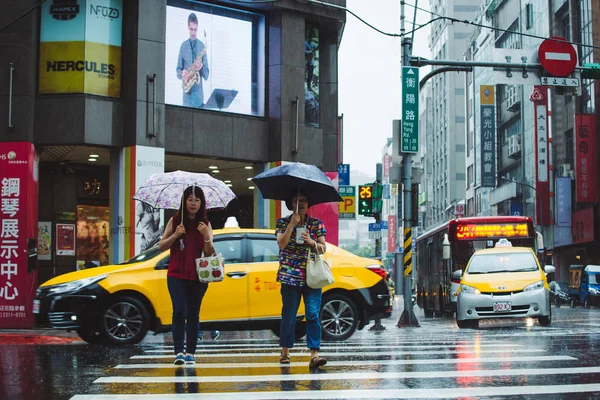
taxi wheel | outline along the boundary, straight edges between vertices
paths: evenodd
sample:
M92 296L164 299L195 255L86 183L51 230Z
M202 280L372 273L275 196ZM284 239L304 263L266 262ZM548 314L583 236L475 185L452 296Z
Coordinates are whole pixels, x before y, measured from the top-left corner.
M101 332L107 344L135 344L140 342L147 334L149 327L149 318L148 313L144 305L137 298L127 296L118 297L109 303L102 316L102 321Z
M322 327L323 339L330 341L343 341L351 337L357 328L359 320L358 310L354 302L349 298L340 294L333 294L323 297L320 319Z

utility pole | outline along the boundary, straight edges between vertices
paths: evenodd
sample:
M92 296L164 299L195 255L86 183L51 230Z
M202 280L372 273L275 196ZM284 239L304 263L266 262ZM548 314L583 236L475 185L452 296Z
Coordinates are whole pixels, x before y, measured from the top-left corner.
M407 233L410 240L412 229L411 222L412 157L411 153L405 152L403 155L403 195L404 199L403 204L404 209L403 216L403 221L405 237L403 272L404 276L404 310L397 325L398 327L413 326L419 326L418 322L412 309L412 248L406 248L406 243L413 243L406 237ZM410 66L411 55L412 51L412 38L405 36L405 0L400 0L400 14L401 52L401 66ZM397 271L400 272L400 265L396 265ZM402 130L400 136L402 139Z

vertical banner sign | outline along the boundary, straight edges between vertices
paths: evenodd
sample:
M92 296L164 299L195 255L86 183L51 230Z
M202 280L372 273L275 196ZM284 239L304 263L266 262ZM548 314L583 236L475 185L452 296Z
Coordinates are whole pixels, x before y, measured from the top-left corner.
M38 221L38 260L51 260L52 246L52 222L46 221Z
M391 158L389 154L385 154L383 158L383 178L389 177L390 171Z
M338 192L344 201L338 202L338 214L340 220L356 220L356 188L353 186L348 186L339 186Z
M561 227L571 227L572 223L572 208L571 185L571 178L567 177L556 177L556 226Z
M594 241L594 207L589 207L582 210L575 211L573 214L572 239L572 243L574 244L590 242Z
M397 243L397 219L396 215L388 215L388 248L387 253L394 253L396 249Z
M536 193L536 213L537 223L542 226L550 223L550 206L549 195L550 191L548 175L549 168L548 143L548 104L547 87L541 86L534 86L534 90L530 98L534 103L535 135L535 149Z
M342 186L346 186L350 185L350 173L349 164L338 164L338 171L339 185Z
M416 67L402 67L402 121L401 144L401 152L408 153L417 153L419 145L418 142L418 126L419 104L419 69Z
M495 86L480 86L480 105L481 125L480 129L481 133L481 159L480 163L481 177L481 187L496 187L496 156L495 141L496 137L495 110Z
M73 0L69 1L47 0L41 6L41 20L39 62L39 92L43 94L50 93L85 93L120 98L121 76L122 7L122 0Z
M319 28L315 25L310 23L306 23L305 28L305 43L304 47L305 53L305 123L314 126L319 126L320 116L320 100L319 96L320 82L319 76L320 72L319 43Z
M28 142L6 142L1 145L0 156L0 183L1 187L0 206L0 328L31 328L34 324L34 317L32 308L37 282L38 193L38 168L33 144Z
M597 167L596 118L595 114L577 114L575 123L576 135L575 151L576 155L576 201L581 203L588 202L598 202L598 174Z
M76 228L75 224L56 224L56 256L75 256L75 236Z

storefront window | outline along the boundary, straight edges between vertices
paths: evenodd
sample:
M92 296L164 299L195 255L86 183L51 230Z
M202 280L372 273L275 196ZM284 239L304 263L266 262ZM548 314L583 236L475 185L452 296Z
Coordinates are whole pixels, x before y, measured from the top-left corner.
M109 236L109 207L98 206L78 205L77 231L76 252L78 269L83 269L109 264L109 251L110 247Z

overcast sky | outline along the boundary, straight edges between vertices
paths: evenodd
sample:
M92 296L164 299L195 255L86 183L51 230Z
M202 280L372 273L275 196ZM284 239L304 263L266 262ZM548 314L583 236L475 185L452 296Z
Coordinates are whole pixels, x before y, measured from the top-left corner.
M339 112L344 115L344 137L343 162L350 165L351 170L357 170L375 176L375 164L381 161L382 150L388 138L392 137L392 119L400 119L401 107L400 38L390 37L377 32L347 12L347 19L339 52ZM400 0L347 0L345 7L370 24L385 32L400 33ZM415 33L413 55L429 57L428 41L429 27L425 27ZM408 31L412 30L414 8L405 4L406 23L404 28ZM418 10L416 22L422 24L430 19L429 14ZM417 6L429 10L429 0L420 0ZM408 0L407 3L414 4L416 0Z

